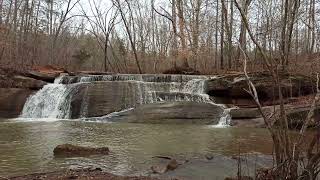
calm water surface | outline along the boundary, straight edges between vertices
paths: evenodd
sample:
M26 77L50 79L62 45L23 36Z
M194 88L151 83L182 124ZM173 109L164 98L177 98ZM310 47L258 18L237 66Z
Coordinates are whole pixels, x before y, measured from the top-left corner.
M238 154L239 148L241 152L258 152L267 154L271 153L272 145L268 132L264 129L228 128L214 128L210 126L186 125L164 125L142 124L108 123L101 123L73 121L39 122L35 121L31 122L21 122L13 120L0 120L0 176L10 176L38 172L57 170L61 168L94 167L101 167L110 172L122 175L138 175L148 171L157 160L151 157L158 155L188 158L202 157L207 154L220 154L227 155ZM53 158L53 152L54 146L65 143L69 143L87 146L97 147L106 146L112 151L110 155L106 156L93 156L82 158Z

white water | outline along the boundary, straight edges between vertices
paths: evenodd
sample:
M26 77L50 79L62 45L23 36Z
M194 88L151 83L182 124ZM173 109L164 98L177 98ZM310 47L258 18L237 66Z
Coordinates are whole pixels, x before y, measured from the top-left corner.
M205 76L192 76L168 75L159 77L146 75L105 75L103 76L89 76L78 78L75 84L62 84L65 77L62 76L56 79L54 84L50 84L45 86L35 94L29 97L23 109L23 111L20 117L23 118L29 118L70 119L71 117L71 104L72 98L80 84L87 83L93 83L96 81L124 81L126 84L129 98L124 101L126 109L119 112L115 112L107 115L101 118L109 117L110 118L121 113L133 108L137 105L164 102L189 101L194 102L207 103L220 106L225 110L220 122L214 127L224 127L230 124L230 120L229 111L222 105L216 104L211 100L209 95L205 93L205 80L209 78ZM87 119L88 109L89 104L88 100L88 96L84 95L81 103L80 118ZM89 90L86 86L85 93Z
M26 102L23 109L22 113L20 117L23 118L39 118L60 119L66 119L70 118L70 114L71 102L70 104L72 94L75 89L75 86L66 85L60 84L50 84L45 86L39 91L35 94L29 97Z

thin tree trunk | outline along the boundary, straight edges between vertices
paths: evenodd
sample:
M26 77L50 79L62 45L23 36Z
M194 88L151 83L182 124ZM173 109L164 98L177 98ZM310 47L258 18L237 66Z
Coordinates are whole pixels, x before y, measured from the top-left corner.
M118 9L120 13L121 17L125 27L127 34L128 35L132 50L133 50L136 63L140 74L142 74L143 73L139 62L137 53L135 44L129 27L123 11L120 3L119 0L116 0ZM128 6L130 6L128 2L126 1Z
M179 28L181 44L182 48L181 57L183 61L183 66L185 67L189 67L187 52L186 38L185 35L185 25L184 12L183 5L184 7L183 0L176 0L177 4L178 15L179 21Z
M224 10L225 12L224 0L221 0L222 7L221 10L221 30L220 37L221 35L220 40L220 68L223 69L224 69L224 34L225 30L224 29L225 19Z

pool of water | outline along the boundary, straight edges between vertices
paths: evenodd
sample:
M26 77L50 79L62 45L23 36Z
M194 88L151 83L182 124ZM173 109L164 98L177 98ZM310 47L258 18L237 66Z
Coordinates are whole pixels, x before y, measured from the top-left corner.
M152 156L171 156L184 159L190 158L203 157L209 154L233 155L238 153L257 152L269 155L272 151L272 142L266 129L226 128L215 128L211 126L187 125L166 125L144 124L108 123L101 123L77 121L65 121L43 122L40 121L24 122L13 120L0 120L0 176L12 176L38 172L58 170L62 168L95 167L99 167L112 173L123 175L138 175L145 174L157 160ZM69 143L86 146L97 147L106 146L110 148L112 154L104 156L95 156L76 158L54 158L53 153L54 146L65 143Z

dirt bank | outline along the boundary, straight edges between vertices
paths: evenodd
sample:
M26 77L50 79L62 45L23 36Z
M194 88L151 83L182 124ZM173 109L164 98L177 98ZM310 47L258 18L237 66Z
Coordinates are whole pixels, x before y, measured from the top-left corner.
M145 177L139 176L141 177L118 176L110 173L104 172L101 169L97 168L98 169L93 169L73 170L68 170L52 172L44 173L29 174L29 175L20 176L8 178L1 178L0 176L0 180L31 180L29 179L36 180L44 180L42 179L51 180L68 180L72 179L77 180L86 180L90 179L95 180L159 180L156 178L149 177Z

